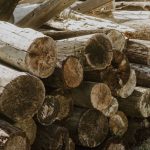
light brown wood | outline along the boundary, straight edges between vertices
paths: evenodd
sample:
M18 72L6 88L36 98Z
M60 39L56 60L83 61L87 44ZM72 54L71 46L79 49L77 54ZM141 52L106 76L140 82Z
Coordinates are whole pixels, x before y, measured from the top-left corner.
M33 116L41 106L44 100L45 96L45 89L43 84L40 79L23 72L19 72L15 70L9 68L5 66L0 64L0 112L7 116L9 118L14 121L17 121L29 118L32 118Z
M20 28L16 26L6 22L0 21L0 60L1 60L17 68L26 72L28 72L36 76L43 78L45 78L52 74L56 65L56 47L55 43L53 39L44 35L41 33L31 29L27 28L26 29Z
M35 28L39 27L50 19L58 14L73 3L74 2L76 1L74 0L58 0L52 1L54 0L50 0L46 1L40 5L40 6L36 8L23 18L18 22L15 24L22 27L26 27Z

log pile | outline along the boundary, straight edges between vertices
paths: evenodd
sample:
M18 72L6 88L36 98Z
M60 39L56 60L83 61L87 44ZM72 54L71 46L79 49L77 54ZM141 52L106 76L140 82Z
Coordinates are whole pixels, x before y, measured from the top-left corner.
M150 35L149 37L150 29L148 26L147 21L149 6L149 2L116 2L112 0L93 1L93 0L78 1L72 0L7 0L9 1L0 0L0 150L87 150L149 150L150 146ZM136 18L135 15L142 9L142 14ZM143 23L134 25L141 21L138 20L145 20L145 27ZM143 14L146 18L140 18ZM116 5L116 10L113 9Z

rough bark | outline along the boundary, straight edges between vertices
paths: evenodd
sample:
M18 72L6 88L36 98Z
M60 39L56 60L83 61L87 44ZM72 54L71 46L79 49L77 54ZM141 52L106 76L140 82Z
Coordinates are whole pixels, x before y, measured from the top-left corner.
M118 98L119 105L119 109L123 111L127 116L134 117L149 117L150 115L150 104L149 100L150 96L150 89L145 88L141 87L136 87L133 93L132 94L132 95L125 99Z
M150 138L149 138L146 140L139 146L134 147L133 150L149 150L150 148Z
M104 70L100 71L86 71L84 77L84 78L86 81L99 82L103 82L107 84L111 90L113 96L118 96L124 98L125 98L132 94L133 91L135 87L136 83L136 78L135 71L131 69L130 70L130 66L128 60L124 54L118 51L113 50L113 58L111 66Z
M10 21L9 20L11 17L15 8L17 5L19 1L20 0L0 0L0 20L6 21Z
M83 82L80 86L76 88L71 90L71 94L74 104L81 107L90 108L94 108L100 111L105 110L103 109L108 109L108 108L111 104L113 98L112 97L111 92L109 88L106 84L102 83L85 82Z
M45 1L46 0L20 0L19 4L29 3L32 4L37 3L41 3Z
M56 121L56 120L61 121L67 118L72 114L73 108L73 101L71 97L68 93L69 92L56 91L52 93L51 94L46 96L45 100L42 106L38 112L37 114L37 118L40 124L45 125L49 125Z
M72 55L70 56L76 56L80 60L83 65L85 70L90 69L103 69L110 65L113 56L112 51L112 46L110 41L106 35L104 34L93 34L95 35L90 35L73 38L57 41L56 45L57 45L58 56L60 57Z
M125 48L124 52L128 58L130 62L141 64L148 65L150 65L150 42L148 41L142 40L138 40L132 39L128 41L127 44L126 48Z
M112 133L113 134L116 136L123 136L127 130L128 128L128 120L126 116L123 112L119 111L118 112L110 117L109 122L109 126L110 130Z
M137 79L137 85L140 86L146 87L150 88L150 67L145 65L133 64L132 62L131 67L132 68L135 70Z
M91 11L96 8L99 7L103 8L103 7L109 3L112 3L112 0L104 0L98 1L100 0L95 0L94 2L91 0L85 0L87 1L78 4L74 7L72 9L76 11L78 11L82 13L85 13Z
M67 54L65 55L66 54L62 52L60 56L58 51L57 61L57 64L53 74L47 78L45 79L43 79L44 84L48 86L48 87L57 88L66 88L64 89L74 88L80 85L83 79L83 69L82 65L77 57L71 56L67 56Z
M119 10L123 10L138 11L142 10L149 11L150 10L150 6L149 2L128 2L122 1L124 2L116 2L115 5L116 9Z
M65 148L67 148L69 140L69 134L67 130L67 129L58 126L54 124L53 125L46 127L40 126L38 125L36 138L34 144L32 146L31 150L62 150L60 149L68 150Z
M9 68L0 64L0 111L9 118L15 121L18 121L23 119L30 118L34 115L41 106L44 100L45 94L45 89L41 81L37 78L29 75L29 74L17 71Z
M74 0L48 0L50 1L46 1L40 5L40 6L36 8L23 18L19 21L16 24L16 25L24 27L36 28L41 26L43 24L49 20L53 17L60 13L62 11L69 6L74 2L76 1Z
M56 63L56 46L54 40L51 38L46 36L39 32L35 31L31 29L23 29L15 26L6 22L0 21L0 60L1 60L7 63L24 71L30 72L30 73L42 78L45 78L52 74L54 70Z
M36 137L37 126L36 125L33 119L30 118L30 119L21 120L21 121L15 123L14 126L18 127L19 128L25 132L28 139L30 143L30 145L32 145Z
M76 144L81 145L87 147L91 147L89 148L95 147L102 143L105 138L106 138L108 131L108 123L107 119L103 114L96 110L92 109L90 109L74 108L74 112L73 112L72 116L62 123L65 127L67 127L70 133L70 135Z
M17 128L6 122L2 120L0 120L0 149L3 150L30 150L30 148L27 138L26 140L26 136L25 134L21 129Z

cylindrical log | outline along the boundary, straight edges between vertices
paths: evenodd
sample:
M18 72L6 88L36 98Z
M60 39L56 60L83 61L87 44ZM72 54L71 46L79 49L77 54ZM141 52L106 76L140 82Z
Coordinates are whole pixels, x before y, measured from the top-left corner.
M126 116L123 112L119 111L118 112L110 117L109 122L109 126L110 130L112 133L113 134L117 136L123 136L127 130L128 128L128 120Z
M141 64L148 65L150 65L150 41L140 40L139 40L132 39L128 41L127 44L126 49L125 47L124 52L128 58L130 62Z
M136 78L135 71L131 69L130 70L130 66L128 60L124 54L118 51L114 50L113 51L113 58L111 66L104 70L100 71L86 71L84 77L85 80L88 81L99 82L103 82L107 84L111 90L113 96L118 96L124 98L128 97L133 91L136 85Z
M87 82L83 82L79 87L72 89L71 90L71 94L74 104L81 107L90 108L94 108L100 111L101 111L108 108L111 104L113 98L112 97L111 92L109 88L106 84L102 83Z
M74 110L73 115L62 123L65 127L67 127L70 133L70 135L76 144L81 145L87 147L91 147L89 148L95 147L101 144L106 137L108 132L108 122L106 117L100 112L94 109L90 109L74 108Z
M8 123L4 121L0 120L0 149L3 150L30 150L30 147L28 141L24 132L20 129L16 127L15 127Z
M37 126L36 125L33 119L30 118L30 119L21 120L21 121L15 123L14 126L15 126L21 129L25 132L28 139L30 143L30 145L32 145L36 137Z
M44 84L48 86L48 87L57 88L66 88L66 89L78 87L81 83L83 79L83 69L82 65L79 60L79 59L73 56L64 56L66 55L60 57L58 53L57 67L56 65L56 67L53 74L47 78L43 79Z
M150 88L150 67L148 66L136 64L134 64L132 62L131 67L131 68L135 70L137 79L137 85L140 86L146 87Z
M44 100L45 96L45 89L43 83L37 78L28 74L14 70L0 64L0 112L7 116L9 118L15 121L18 121L23 119L30 118L34 115L41 106Z
M56 121L57 120L63 120L70 116L71 113L73 109L73 101L71 97L72 96L69 96L68 92L63 92L57 91L59 92L55 91L57 92L50 94L52 95L47 95L44 102L42 106L38 112L37 114L37 118L40 123L40 124L45 125L49 125Z
M150 89L145 88L141 87L136 87L133 93L129 97L124 99L120 98L118 98L119 105L119 109L123 111L127 116L134 117L149 117L150 115L150 100L149 102L150 96Z
M119 105L117 99L113 97L112 101L108 107L109 108L107 108L103 110L100 111L107 117L109 117L117 113Z
M89 35L73 38L57 41L56 46L57 44L58 57L71 56L75 56L80 59L81 63L84 65L84 69L91 69L89 68L96 69L103 69L110 65L113 56L112 51L112 46L110 41L106 35L104 34L97 34L93 35Z
M33 144L31 148L31 150L63 150L61 149L67 150L67 148L69 140L69 134L67 130L67 129L58 126L54 124L53 125L46 127L40 126L38 125L36 138L34 143Z
M17 4L18 4L19 0L0 0L0 20L7 21L10 19Z
M0 21L0 60L1 60L7 63L24 71L30 72L31 73L42 78L45 78L52 74L54 70L56 63L56 46L54 40L51 38L46 36L39 32L35 31L31 29L23 29L15 26L6 22Z

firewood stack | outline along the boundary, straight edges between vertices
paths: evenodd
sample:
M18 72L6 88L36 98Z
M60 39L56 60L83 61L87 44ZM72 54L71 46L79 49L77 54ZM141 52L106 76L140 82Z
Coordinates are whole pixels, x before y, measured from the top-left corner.
M134 10L138 14L142 8L143 14L148 14L149 6L149 2L116 2L112 0L95 0L95 4L92 0L79 1L71 0L0 0L0 104L0 150L7 150L85 150L91 149L96 150L149 150L150 146L150 34L150 28L147 23L150 22L147 18L141 20L140 16L135 20ZM130 10L134 13L126 19ZM123 14L122 18L116 18ZM124 10L127 10L125 14Z

